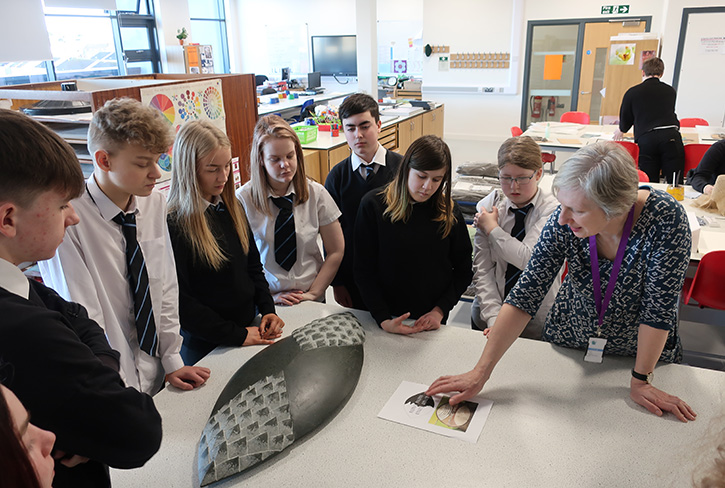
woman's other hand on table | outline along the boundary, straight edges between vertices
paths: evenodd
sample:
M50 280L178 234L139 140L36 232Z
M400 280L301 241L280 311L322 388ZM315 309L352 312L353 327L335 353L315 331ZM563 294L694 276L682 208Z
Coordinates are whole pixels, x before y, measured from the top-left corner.
M662 416L664 411L670 412L683 422L692 421L696 420L696 414L692 408L682 400L676 397L656 388L650 384L633 378L631 381L630 392L630 397L638 404L643 406L656 415Z
M623 139L623 132L618 129L620 128L616 128L613 134L613 140L616 141L622 141Z

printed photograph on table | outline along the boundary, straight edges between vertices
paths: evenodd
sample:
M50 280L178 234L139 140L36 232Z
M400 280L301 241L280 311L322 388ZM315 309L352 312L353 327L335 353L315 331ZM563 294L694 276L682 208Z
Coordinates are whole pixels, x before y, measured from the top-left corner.
M449 402L450 397L443 395L430 396L425 395L426 385L403 381L379 413L377 417L397 423L424 430L449 437L456 438L476 444L494 402L477 397L472 401L465 401L452 407Z
M465 401L454 406L449 405L449 397L443 396L435 410L435 414L430 418L429 423L435 425L445 428L465 432L470 424L474 413L478 405L477 403Z

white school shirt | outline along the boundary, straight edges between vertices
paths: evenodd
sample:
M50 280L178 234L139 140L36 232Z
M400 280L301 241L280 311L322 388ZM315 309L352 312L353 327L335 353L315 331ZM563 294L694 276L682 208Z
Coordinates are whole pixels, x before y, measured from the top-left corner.
M27 300L29 296L30 285L28 280L19 268L5 259L0 258L0 287Z
M373 164L373 172L377 173L379 166L385 166L386 155L387 151L385 147L378 143L378 148L371 162L369 163L364 161L354 152L352 152L351 161L351 167L354 173L357 170L364 179L367 175L362 167L365 164Z
M297 248L297 260L289 272L283 269L275 260L274 247L274 228L279 209L273 202L269 200L270 216L256 208L251 198L251 182L247 183L237 190L236 195L243 205L263 264L265 276L272 294L290 290L308 291L324 262L318 241L319 229L336 221L342 214L330 194L322 185L312 180L308 180L309 200L293 207ZM294 186L291 182L286 195L294 194ZM273 195L270 189L267 196L270 200Z
M526 234L522 242L510 235L515 222L515 214L508 209L515 207L510 200L502 195L497 205L499 214L497 227L487 236L483 230L477 229L474 242L474 281L476 285L476 294L472 308L472 318L480 328L492 327L504 301L505 280L506 270L509 262L523 271L530 258L534 247L546 222L558 205L557 201L551 193L539 188L531 202L534 206L528 213L524 222ZM559 276L550 289L536 315L527 326L527 331L538 331L539 335L562 281ZM493 192L479 202L478 207L483 206L487 209L491 208L496 192ZM528 336L537 334L524 334Z
M91 174L86 183L86 190L81 197L71 202L80 219L79 225L67 227L64 239L53 258L39 263L43 281L67 300L78 302L86 308L90 317L104 329L111 347L120 353L120 374L126 385L145 393L154 394L163 386L164 374L173 372L184 366L180 351L182 340L179 332L178 303L178 286L175 263L166 222L166 198L155 189L149 197L132 197L128 213L136 213L137 237L146 263L153 310L159 343L159 359L140 350L136 329L133 298L127 281L126 246L121 226L110 220L122 210L105 195Z

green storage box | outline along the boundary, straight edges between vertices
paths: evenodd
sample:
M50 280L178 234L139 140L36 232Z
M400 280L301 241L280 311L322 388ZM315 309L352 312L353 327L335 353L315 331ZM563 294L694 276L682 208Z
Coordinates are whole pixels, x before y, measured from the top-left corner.
M302 145L307 144L316 141L318 132L317 126L299 125L301 126L295 126L293 127L298 136Z

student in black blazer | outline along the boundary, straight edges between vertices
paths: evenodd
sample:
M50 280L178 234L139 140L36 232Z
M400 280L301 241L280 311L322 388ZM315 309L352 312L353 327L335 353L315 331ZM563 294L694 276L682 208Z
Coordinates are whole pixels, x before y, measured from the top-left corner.
M370 95L357 93L346 98L339 108L339 115L342 122L344 133L352 154L332 168L324 185L335 201L342 213L340 220L345 240L345 250L342 263L332 283L335 299L340 305L367 311L353 276L354 236L355 221L362 197L371 190L385 186L393 179L403 158L398 154L387 150L377 141L381 125L378 104Z
M0 327L0 380L15 393L32 415L34 425L56 434L54 487L59 488L110 487L108 466L124 469L140 467L158 450L161 440L161 420L150 396L124 386L119 373L119 354L110 347L102 330L79 304L66 301L51 289L24 276L18 267L20 263L51 258L62 241L66 227L77 224L79 220L69 201L84 192L83 176L74 152L61 138L27 116L8 110L0 110L0 314L3 318Z

